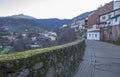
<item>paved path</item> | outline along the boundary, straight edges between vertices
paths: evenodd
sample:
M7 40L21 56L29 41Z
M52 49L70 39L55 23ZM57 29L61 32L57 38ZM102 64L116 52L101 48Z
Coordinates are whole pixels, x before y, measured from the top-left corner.
M79 69L75 76L73 77L120 77L120 46L116 46L111 44L106 43L97 41L86 41L86 45L87 45L83 60L81 64L79 65Z

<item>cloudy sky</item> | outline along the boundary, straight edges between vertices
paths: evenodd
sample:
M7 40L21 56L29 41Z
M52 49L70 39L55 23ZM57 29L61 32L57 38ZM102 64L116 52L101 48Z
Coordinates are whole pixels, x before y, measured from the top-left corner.
M81 13L85 13L83 12L94 10L101 5L105 5L104 4L109 2L113 0L0 0L0 16L8 16L16 14L21 14L21 13L23 14L32 16L38 18L59 18L64 19L62 18L67 18L69 19L81 14Z

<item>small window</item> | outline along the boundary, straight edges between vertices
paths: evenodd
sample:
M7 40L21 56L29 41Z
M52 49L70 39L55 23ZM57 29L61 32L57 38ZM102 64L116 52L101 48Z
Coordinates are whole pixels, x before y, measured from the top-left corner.
M103 16L102 19L105 19L105 16Z
M91 34L88 35L91 36Z
M108 22L109 25L112 23Z
M111 15L108 15L108 18L111 18Z
M117 16L115 19L116 23L117 21Z
M97 37L97 34L95 34L95 37Z

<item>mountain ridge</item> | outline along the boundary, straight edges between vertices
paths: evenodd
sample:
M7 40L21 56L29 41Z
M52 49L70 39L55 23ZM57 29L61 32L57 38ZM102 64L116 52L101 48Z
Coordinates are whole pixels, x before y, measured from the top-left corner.
M36 19L36 18L28 15L20 14L16 14L18 15L6 16L8 17L18 19Z
M13 30L18 29L23 29L24 31L24 28L29 28L30 30L32 26L33 27L44 29L51 29L49 30L53 29L52 30L59 28L65 24L69 24L68 25L72 23L74 19L75 21L76 19L79 20L86 18L89 14L91 12L86 12L84 13L79 15L71 19L63 19L55 18L41 19L34 18L34 17L22 14L15 15L3 17L0 17L0 24L9 30L13 31L11 30L15 29Z

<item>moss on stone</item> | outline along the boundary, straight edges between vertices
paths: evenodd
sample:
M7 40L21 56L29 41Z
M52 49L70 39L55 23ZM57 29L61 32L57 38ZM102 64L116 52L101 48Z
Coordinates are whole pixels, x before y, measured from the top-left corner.
M18 59L25 58L36 55L42 53L49 52L54 50L63 48L74 45L80 42L80 40L78 40L76 41L62 45L51 47L39 49L32 50L28 50L23 52L19 52L11 54L6 54L0 55L0 62L6 62L4 61L14 60Z
M85 43L84 41L80 42L81 41L77 41L75 42L63 45L57 46L56 45L54 49L53 47L41 49L31 50L24 52L12 54L7 55L7 57L15 56L15 57L13 60L12 58L8 59L9 58L5 59L1 59L0 62L0 70L2 73L1 72L0 77L10 77L7 75L10 75L12 77L16 77L22 73L26 74L25 73L24 70L28 69L27 70L29 71L29 75L28 73L27 77L45 77L48 72L49 75L48 71L50 68L54 68L50 70L55 71L54 72L54 77L68 77L66 76L70 77L72 76L79 65L79 64L82 60L82 59L84 52L85 47L84 43ZM39 64L42 63L41 67L39 67L40 65L38 67L38 63ZM22 57L20 56L22 53ZM34 52L31 52L32 51ZM4 56L5 58L5 55ZM6 61L3 61L4 60Z

